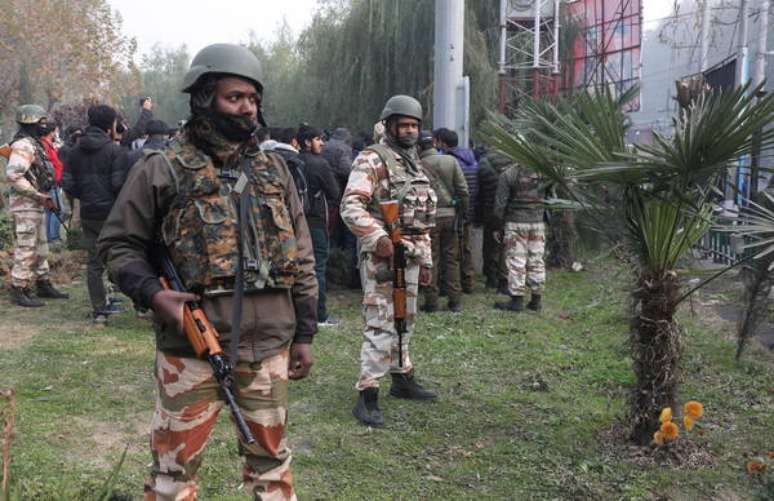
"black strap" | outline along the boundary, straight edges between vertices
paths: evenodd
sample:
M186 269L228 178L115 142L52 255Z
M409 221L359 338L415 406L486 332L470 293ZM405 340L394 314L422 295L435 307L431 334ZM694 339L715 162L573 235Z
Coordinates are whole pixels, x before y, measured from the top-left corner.
M231 341L228 352L232 367L235 367L238 359L238 348L241 336L241 330L242 308L244 296L244 252L246 225L249 218L249 209L251 204L249 187L245 185L235 198L236 202L237 224L238 228L237 241L237 246L238 258L233 297L232 298ZM247 166L244 161L241 166L242 176L247 176Z

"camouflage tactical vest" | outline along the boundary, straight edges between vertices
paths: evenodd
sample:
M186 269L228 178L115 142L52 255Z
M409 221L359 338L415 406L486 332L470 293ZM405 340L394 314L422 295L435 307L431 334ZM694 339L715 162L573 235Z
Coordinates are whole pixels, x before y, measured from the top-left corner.
M211 296L232 293L237 272L238 252L237 193L232 190L240 173L236 171L222 171L215 167L211 159L191 144L184 141L175 141L163 152L177 178L178 194L162 222L162 237L183 281L192 290ZM280 180L282 161L275 155L255 150L246 155L250 166L244 169L248 174L247 190L250 194L251 204L243 244L243 267L246 292L271 288L287 289L293 286L298 269L296 237L288 202L288 196Z
M18 136L14 141L23 139L31 143L35 152L31 166L27 171L24 176L39 192L46 193L50 191L55 185L54 172L54 167L41 143L37 139L27 136Z
M401 232L406 235L417 235L427 233L435 224L437 201L437 196L431 185L430 181L419 166L419 161L416 162L416 171L411 170L395 159L395 155L386 145L376 144L365 148L379 155L385 169L377 169L377 174L379 181L379 187L374 196L375 209L372 213L381 221L381 212L378 208L379 201L398 200L400 207L400 224Z

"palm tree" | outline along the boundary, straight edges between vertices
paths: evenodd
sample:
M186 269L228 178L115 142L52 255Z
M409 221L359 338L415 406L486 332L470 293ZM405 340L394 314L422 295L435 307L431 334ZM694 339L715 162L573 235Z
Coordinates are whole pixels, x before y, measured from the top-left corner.
M630 401L631 439L638 444L648 444L658 427L660 409L674 406L678 387L681 352L680 330L674 316L683 298L676 264L711 226L713 186L733 160L752 151L752 134L774 119L774 98L770 95L753 102L756 90L746 87L729 92L708 92L703 94L673 120L674 134L671 138L656 135L652 146L630 146L624 141L628 124L623 106L636 90L617 97L606 89L582 93L554 104L529 102L514 120L493 116L483 129L490 143L512 159L539 172L548 182L555 183L597 218L615 211L626 221L622 234L608 234L612 240L623 240L636 263L630 338L636 382ZM612 186L613 200L596 197L592 188L599 185ZM764 145L771 145L774 133L766 132L762 139Z

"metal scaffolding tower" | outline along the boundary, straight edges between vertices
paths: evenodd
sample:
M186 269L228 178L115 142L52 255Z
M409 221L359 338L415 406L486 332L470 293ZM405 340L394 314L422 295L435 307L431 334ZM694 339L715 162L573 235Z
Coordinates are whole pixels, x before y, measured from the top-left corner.
M572 93L577 89L610 85L620 92L639 82L640 73L641 21L641 0L500 0L500 71L499 110L507 114L517 109L522 98L527 95L536 98L554 98L561 93ZM630 108L635 111L639 105L637 99Z
M500 27L501 33L499 71L500 77L499 106L500 112L507 113L517 107L520 100L525 94L537 98L547 94L557 95L559 87L559 16L560 0L500 0Z

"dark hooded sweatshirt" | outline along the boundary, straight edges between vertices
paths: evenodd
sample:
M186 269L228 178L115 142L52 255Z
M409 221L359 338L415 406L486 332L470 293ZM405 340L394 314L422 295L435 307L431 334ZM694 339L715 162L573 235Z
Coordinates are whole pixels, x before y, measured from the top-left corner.
M99 220L106 219L111 209L125 177L126 159L126 151L112 141L106 132L96 127L90 126L85 131L84 135L68 155L67 166L62 177L62 186L66 193L80 200L80 215L82 219Z

